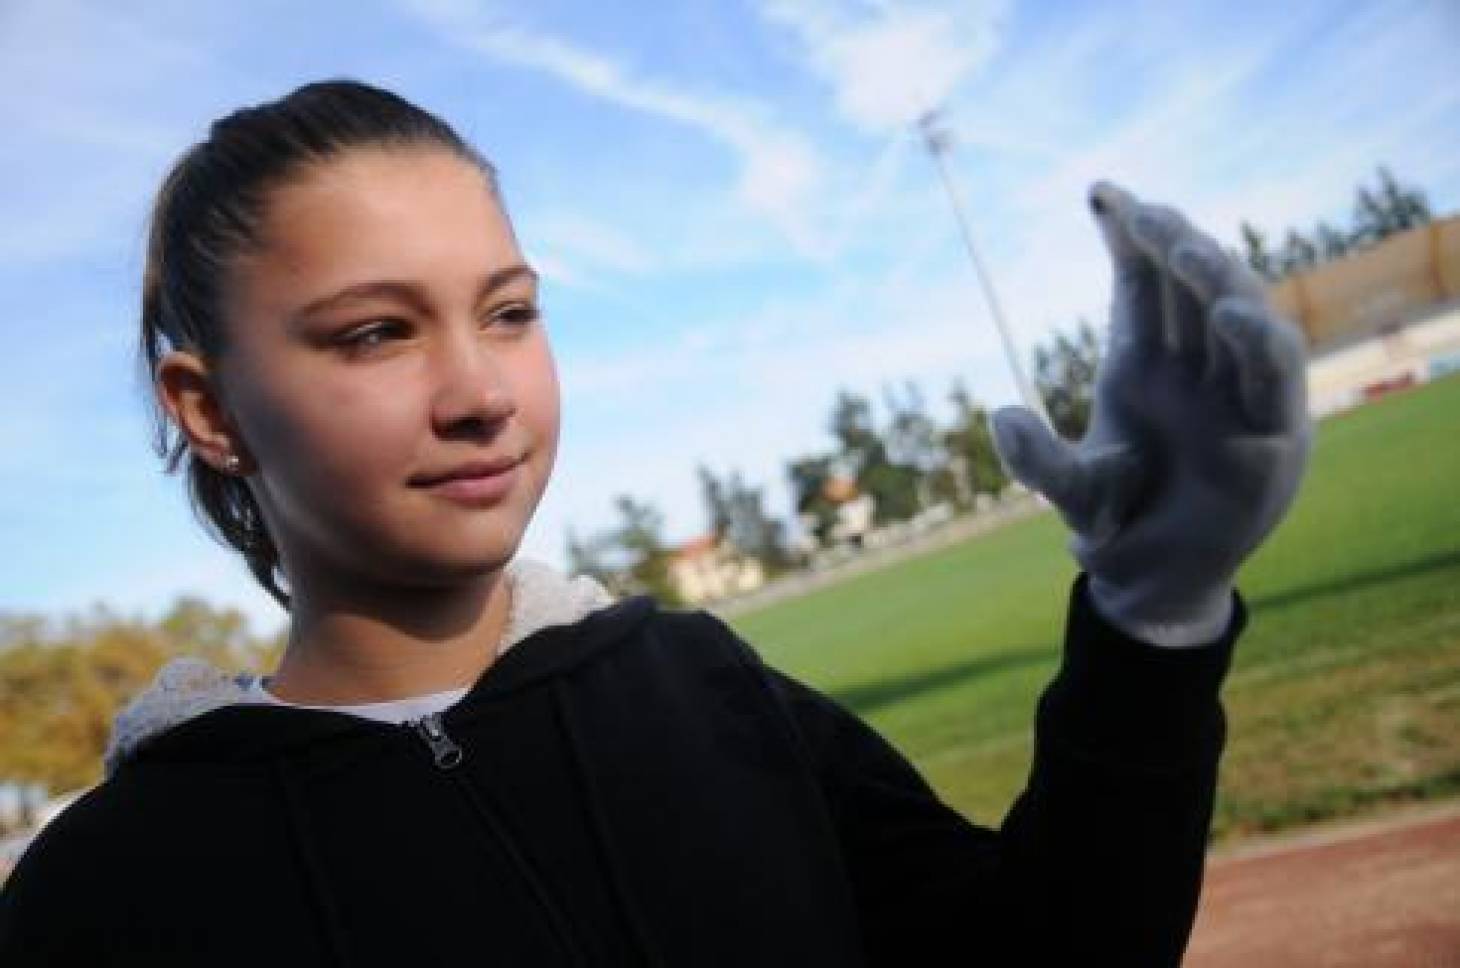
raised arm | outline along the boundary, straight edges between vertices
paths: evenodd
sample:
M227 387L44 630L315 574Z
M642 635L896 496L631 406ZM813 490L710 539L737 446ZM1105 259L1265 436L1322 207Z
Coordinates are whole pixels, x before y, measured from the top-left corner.
M1239 599L1225 634L1204 649L1163 649L1131 639L1092 610L1083 575L1072 590L1061 669L1039 699L1035 723L1035 754L1028 784L996 830L974 824L941 801L912 765L873 729L831 699L767 666L759 668L816 767L836 824L858 904L871 964L1033 965L1094 963L1133 966L1178 964L1193 923L1225 725L1217 694L1245 616Z
M1091 205L1113 261L1114 297L1108 346L1097 379L1091 429L1079 443L1060 440L1030 411L1010 407L995 414L996 445L1014 476L1052 502L1073 532L1071 551L1084 570L1072 591L1061 668L1038 702L1033 765L1027 786L996 831L973 825L942 803L907 761L865 724L821 695L769 669L766 679L812 754L836 818L861 910L869 949L877 963L1178 965L1194 919L1225 726L1217 694L1247 616L1233 586L1238 566L1278 523L1297 493L1310 445L1301 335L1273 313L1257 278L1174 209L1144 203L1106 182L1091 193Z

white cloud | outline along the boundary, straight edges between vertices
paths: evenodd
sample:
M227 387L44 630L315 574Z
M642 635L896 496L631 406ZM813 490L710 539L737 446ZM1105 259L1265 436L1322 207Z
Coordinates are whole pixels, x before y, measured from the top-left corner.
M539 215L531 214L520 220L528 237L527 246L548 264L550 273L556 273L556 281L581 287L587 285L583 278L595 270L618 274L641 275L656 271L659 262L649 251L618 229L580 213L563 210Z
M59 0L53 3L29 1L6 6L0 37L0 123L8 136L0 152L0 179L27 190L8 193L6 217L0 225L0 259L9 264L37 264L126 238L126 229L139 227L167 156L185 141L184 128L158 119L142 94L153 81L192 75L209 67L205 51L178 43L129 16L116 15L108 8Z
M541 248L530 240L523 242L527 260L538 272L544 280L569 288L580 289L595 288L585 280L580 273L569 266L558 253L549 248Z
M435 28L444 42L479 52L498 63L544 72L584 93L621 106L693 128L734 150L740 161L740 176L734 191L742 203L773 224L806 256L823 255L825 246L812 219L807 217L808 203L823 179L823 163L813 145L799 132L773 121L768 107L753 100L716 93L692 92L683 82L646 77L613 60L547 34L507 22L505 18L453 0L408 0L405 6Z
M759 11L768 22L790 29L801 43L809 68L831 87L836 107L843 118L866 131L882 131L908 125L949 98L960 84L987 62L998 46L1000 22L1007 4L999 0L981 0L952 4L872 4L841 0L761 0Z
M897 183L911 120L950 96L989 59L997 46L1006 0L981 0L977 3L898 6L886 4L760 2L763 19L795 36L805 67L828 83L841 116L861 132L878 138L866 156L831 154L781 117L779 109L766 100L704 88L676 77L650 76L619 60L525 25L499 8L451 0L402 0L404 7L432 28L443 43L477 52L495 63L541 72L578 91L613 104L694 129L731 150L739 165L727 206L769 223L798 256L825 265L833 265L873 222L886 226L909 205ZM728 217L708 216L730 231L708 230L686 250L663 258L664 264L704 263L718 256L730 262L745 253L747 229L732 210ZM563 271L562 276L590 289L592 253L546 242L541 247ZM982 140L1005 143L1016 137L987 130Z

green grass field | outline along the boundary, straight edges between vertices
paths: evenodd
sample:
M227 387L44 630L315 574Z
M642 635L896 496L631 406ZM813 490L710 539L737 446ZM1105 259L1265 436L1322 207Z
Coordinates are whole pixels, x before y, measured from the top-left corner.
M1213 834L1219 839L1377 808L1384 803L1460 793L1460 377L1452 377L1328 421L1320 427L1308 478L1291 515L1242 572L1239 585L1253 613L1223 694L1230 725ZM977 823L997 824L1028 774L1035 699L1055 669L1073 563L1065 553L1063 526L1047 513L983 537L734 619L734 626L770 663L833 695L867 719L911 758L946 799Z

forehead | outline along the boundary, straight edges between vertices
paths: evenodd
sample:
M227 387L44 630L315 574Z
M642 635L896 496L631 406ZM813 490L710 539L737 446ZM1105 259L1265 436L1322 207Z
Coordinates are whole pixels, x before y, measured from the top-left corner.
M486 175L476 165L443 148L355 148L311 167L270 191L260 217L259 246L240 259L238 280L251 297L270 303L309 297L332 289L378 278L446 282L464 273L474 281L484 273L522 260L507 216Z

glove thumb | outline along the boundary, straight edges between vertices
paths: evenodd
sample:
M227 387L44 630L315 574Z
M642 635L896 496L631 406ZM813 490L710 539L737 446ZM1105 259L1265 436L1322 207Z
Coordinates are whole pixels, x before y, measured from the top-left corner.
M1073 530L1091 542L1102 541L1120 527L1138 496L1143 476L1141 462L1128 446L1110 446L1082 453L1081 448L1058 437L1043 421L1025 407L1004 407L992 415L995 448L1011 477L1050 500Z

